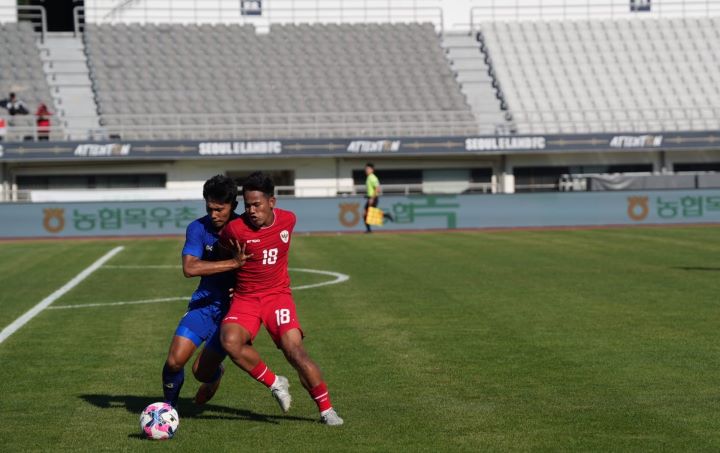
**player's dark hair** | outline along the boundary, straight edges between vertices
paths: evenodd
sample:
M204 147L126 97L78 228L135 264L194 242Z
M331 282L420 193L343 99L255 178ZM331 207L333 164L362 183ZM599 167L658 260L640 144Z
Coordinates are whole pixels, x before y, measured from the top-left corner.
M205 182L203 189L203 197L206 201L210 200L221 203L231 203L235 206L237 202L238 190L237 184L235 180L223 175L216 175Z
M260 191L268 197L274 196L275 190L274 184L270 176L258 171L251 174L242 182L242 190L243 196L246 192L253 191Z
M364 166L372 168L374 171L374 164L369 162Z

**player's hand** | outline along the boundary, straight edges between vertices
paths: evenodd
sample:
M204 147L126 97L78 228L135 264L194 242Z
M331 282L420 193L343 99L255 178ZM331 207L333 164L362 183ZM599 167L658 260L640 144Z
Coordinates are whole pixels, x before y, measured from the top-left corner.
M231 240L230 242L233 249L233 259L235 260L239 267L243 266L248 259L254 255L252 254L246 254L246 244L242 242L242 244L235 240Z

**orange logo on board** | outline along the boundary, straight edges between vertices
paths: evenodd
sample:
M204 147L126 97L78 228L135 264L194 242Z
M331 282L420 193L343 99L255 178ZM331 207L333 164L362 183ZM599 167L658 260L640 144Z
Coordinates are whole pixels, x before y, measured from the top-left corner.
M645 220L649 213L649 200L647 196L643 197L628 197L628 201L627 212L629 218L635 221L640 221Z
M65 224L64 213L64 209L51 208L43 209L44 213L43 226L45 230L51 233L57 233L61 232L64 228Z
M339 206L340 210L338 218L341 224L346 227L352 227L356 226L359 222L361 216L359 210L360 206L359 203L340 203Z

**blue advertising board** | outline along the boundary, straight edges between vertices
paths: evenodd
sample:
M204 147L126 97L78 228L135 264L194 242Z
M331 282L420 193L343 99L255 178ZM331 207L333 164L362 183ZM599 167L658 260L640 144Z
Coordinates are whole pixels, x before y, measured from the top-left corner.
M393 216L395 220L375 229L379 231L438 229L538 227L558 227L624 225L720 223L720 190L694 190L689 191L611 192L553 193L501 195L430 195L381 197L379 207ZM188 223L205 214L203 200L171 201L57 203L6 203L0 205L0 238L29 238L182 235ZM359 232L364 230L363 215L364 200L359 197L333 198L280 198L277 205L297 213L297 232Z

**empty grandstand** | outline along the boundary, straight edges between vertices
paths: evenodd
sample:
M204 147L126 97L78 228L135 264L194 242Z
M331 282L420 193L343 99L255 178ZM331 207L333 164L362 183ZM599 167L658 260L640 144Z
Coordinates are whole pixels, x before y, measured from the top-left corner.
M473 117L440 45L440 40L432 24L292 25L273 25L268 34L257 34L251 25L88 25L84 35L101 118L108 131L127 139L150 138L160 139L199 138L219 135L228 138L395 135L458 135L478 133Z
M620 131L699 130L718 129L720 123L720 17L693 18L651 19L491 22L480 24L478 37L496 72L503 94L513 115L519 133L542 133Z

